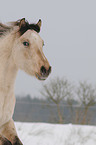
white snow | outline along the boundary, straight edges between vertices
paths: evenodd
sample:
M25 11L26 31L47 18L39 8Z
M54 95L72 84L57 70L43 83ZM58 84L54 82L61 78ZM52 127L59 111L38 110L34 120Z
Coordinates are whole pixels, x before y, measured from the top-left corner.
M96 145L96 127L94 126L88 126L74 125L70 124L66 125L50 124L42 123L21 123L17 122L15 123L17 131L19 137L23 143L25 145Z

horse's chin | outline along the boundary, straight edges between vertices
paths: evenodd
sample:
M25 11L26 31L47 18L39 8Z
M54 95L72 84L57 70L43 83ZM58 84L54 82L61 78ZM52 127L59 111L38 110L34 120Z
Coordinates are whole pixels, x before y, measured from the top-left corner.
M35 77L39 80L46 80L47 78L48 77L41 76L37 73L35 73Z

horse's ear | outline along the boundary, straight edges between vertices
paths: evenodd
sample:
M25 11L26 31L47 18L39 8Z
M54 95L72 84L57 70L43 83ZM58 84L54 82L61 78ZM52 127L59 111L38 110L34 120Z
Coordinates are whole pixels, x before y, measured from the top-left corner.
M25 17L24 19L23 17L20 21L19 25L20 29L21 27L25 27L26 25Z
M40 29L41 27L42 21L41 20L40 18L37 24L39 27Z
M29 29L29 25L27 21L26 22L25 18L22 18L19 23L19 29L20 35L22 35Z

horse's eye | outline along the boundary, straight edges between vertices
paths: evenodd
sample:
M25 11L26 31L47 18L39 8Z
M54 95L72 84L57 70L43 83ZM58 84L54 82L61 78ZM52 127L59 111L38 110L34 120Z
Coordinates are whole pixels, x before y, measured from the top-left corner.
M44 42L43 45L44 46L45 46Z
M29 46L29 43L27 42L23 42L24 47L25 46Z

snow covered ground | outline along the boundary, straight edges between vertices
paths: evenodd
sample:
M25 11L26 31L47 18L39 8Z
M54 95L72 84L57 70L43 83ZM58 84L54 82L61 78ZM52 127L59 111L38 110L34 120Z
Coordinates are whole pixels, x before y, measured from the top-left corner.
M96 145L96 127L92 126L88 126L74 125L70 124L66 125L48 124L42 123L17 123L17 122L15 123L19 137L22 141L24 145Z

